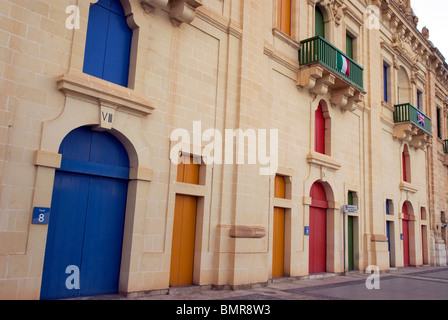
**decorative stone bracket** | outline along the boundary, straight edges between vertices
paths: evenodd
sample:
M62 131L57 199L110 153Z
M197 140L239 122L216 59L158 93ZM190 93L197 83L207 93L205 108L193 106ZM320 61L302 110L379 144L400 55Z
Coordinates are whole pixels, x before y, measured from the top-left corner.
M344 111L352 111L356 110L358 104L364 100L364 93L360 89L339 77L336 76L335 73L330 71L321 65L310 65L312 66L302 67L299 73L297 85L302 88L307 89L312 93L319 95L324 95L329 92L331 95L331 102L334 106L338 106Z
M396 138L400 140L408 143L412 146L418 149L425 150L431 143L431 136L427 134L414 125L410 123L398 123L400 124L395 124L393 134L394 138Z
M148 14L158 9L168 8L171 21L174 26L178 26L184 23L188 23L192 22L195 17L196 11L198 7L202 6L202 0L142 0L141 3L144 9Z

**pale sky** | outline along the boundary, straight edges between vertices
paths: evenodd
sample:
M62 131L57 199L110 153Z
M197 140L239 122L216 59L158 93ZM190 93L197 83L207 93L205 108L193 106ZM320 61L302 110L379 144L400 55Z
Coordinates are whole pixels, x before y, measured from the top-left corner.
M419 19L419 22L417 27L420 32L425 25L428 28L430 37L429 39L439 50L444 56L448 63L448 0L411 0L411 6Z

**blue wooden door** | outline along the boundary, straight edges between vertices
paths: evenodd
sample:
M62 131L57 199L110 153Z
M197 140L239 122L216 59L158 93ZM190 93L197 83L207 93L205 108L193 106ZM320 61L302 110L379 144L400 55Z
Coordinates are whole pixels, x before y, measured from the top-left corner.
M82 127L71 132L64 140L61 146L62 160L61 169L56 172L53 193L42 279L41 299L55 299L116 293L118 289L123 234L129 172L129 161L126 151L119 141L106 132L96 132L87 127ZM75 275L66 267L74 267L79 270L78 287L72 286Z
M386 221L386 231L388 246L389 256L390 266L392 266L391 246L391 232L390 234L391 223L390 221Z
M88 74L126 87L128 83L130 60L130 54L132 39L132 31L128 26L123 8L118 0L101 0L90 7L85 51L84 66L83 71Z

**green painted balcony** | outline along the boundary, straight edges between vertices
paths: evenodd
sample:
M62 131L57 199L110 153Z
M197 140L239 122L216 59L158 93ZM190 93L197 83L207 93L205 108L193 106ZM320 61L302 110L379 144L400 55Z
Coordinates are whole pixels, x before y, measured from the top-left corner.
M395 125L394 126L393 136L398 139L408 143L416 148L425 150L431 142L432 138L432 134L431 119L422 112L420 111L410 103L395 105L395 110L393 116Z
M302 47L299 53L299 60L300 66L306 66L314 64L320 64L332 71L339 77L349 82L354 85L363 92L365 92L363 85L363 68L325 39L319 36L300 41ZM338 63L338 59L343 61L346 63Z
M418 128L422 130L429 135L432 136L431 125L431 119L424 114L424 113L420 111L410 103L395 105L394 120L395 124L400 123L410 122Z

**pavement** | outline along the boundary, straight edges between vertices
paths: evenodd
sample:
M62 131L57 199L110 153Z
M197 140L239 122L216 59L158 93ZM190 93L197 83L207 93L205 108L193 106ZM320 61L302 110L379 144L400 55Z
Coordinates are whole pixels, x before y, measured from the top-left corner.
M201 287L196 286L170 289L158 292L133 296L113 295L83 298L79 300L120 300L175 301L182 300L186 301L225 300L257 300L261 301L288 300L448 300L448 267L422 266L424 267L409 267L392 270L390 272L373 275L357 271L347 273L346 275L326 274L315 275L298 279L288 277L275 279L264 285L256 285L249 289L241 290L215 290L209 286Z

